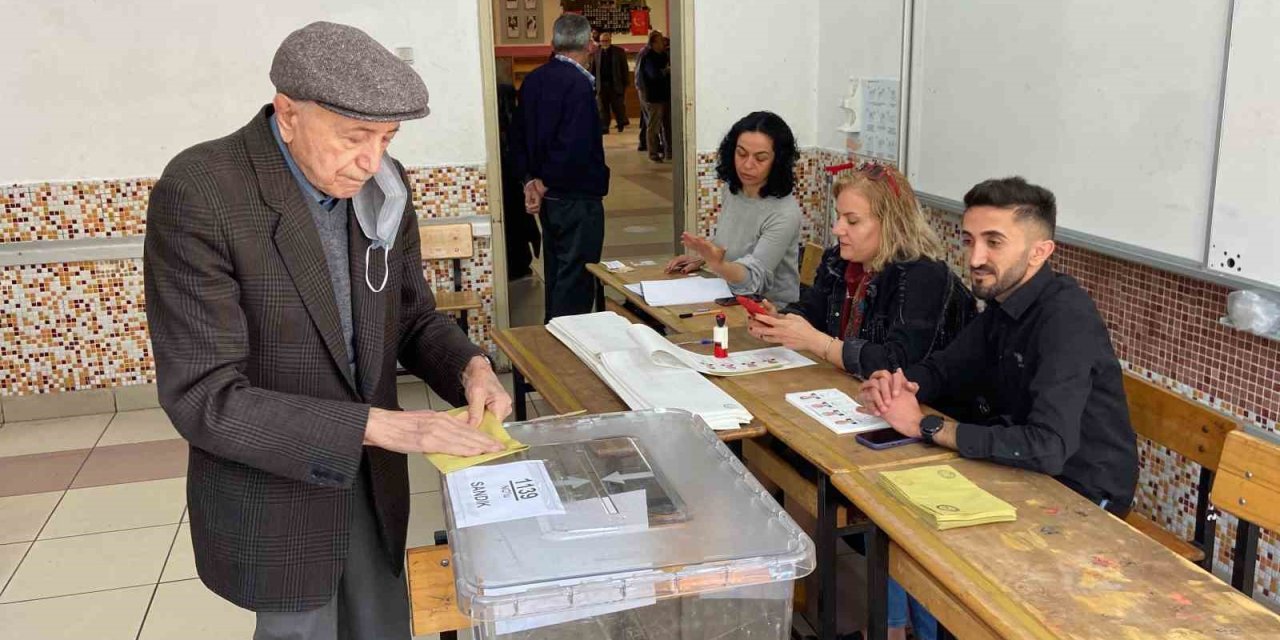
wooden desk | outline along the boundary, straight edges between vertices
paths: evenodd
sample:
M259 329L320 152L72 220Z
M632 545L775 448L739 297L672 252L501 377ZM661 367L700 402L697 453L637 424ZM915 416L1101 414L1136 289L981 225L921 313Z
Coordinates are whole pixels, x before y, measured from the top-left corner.
M1136 640L1150 638L1280 638L1280 617L1078 495L1049 476L978 461L957 459L947 462L972 481L1018 508L1018 521L938 532L875 483L880 469L837 475L832 483L878 524L890 539L887 570L935 614L943 625L961 637ZM897 466L907 468L931 462Z
M654 307L647 304L642 296L627 289L624 285L637 283L647 280L663 280L696 277L677 274L668 274L663 270L671 255L623 259L622 263L633 267L633 271L622 273L612 273L601 264L590 264L586 267L603 285L616 290L625 297L629 308L651 318L671 333L703 332L707 338L715 324L714 314L682 319L677 316L682 313L703 309L719 309L726 314L727 325L731 327L745 327L748 319L746 311L739 306L719 307L711 302L701 304L664 307ZM655 264L647 266L635 266L635 264L648 260ZM716 277L703 272L704 277Z
M570 413L580 411L595 414L630 410L624 401L616 394L572 352L541 325L497 330L493 335L494 341L513 363L516 420L525 420L525 397L530 387L538 391L556 413ZM743 428L715 432L722 441L729 442L760 436L767 432L758 418Z

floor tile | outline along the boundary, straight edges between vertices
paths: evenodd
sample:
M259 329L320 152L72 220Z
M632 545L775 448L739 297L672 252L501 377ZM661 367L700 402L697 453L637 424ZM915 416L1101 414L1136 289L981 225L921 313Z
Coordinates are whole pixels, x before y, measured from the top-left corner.
M160 441L99 447L93 451L72 484L72 488L78 488L154 480L185 476L188 458L188 443L184 440L163 440Z
M155 383L118 387L113 390L114 394L117 412L125 412L159 407L157 387Z
M424 382L420 382L402 383L398 384L397 389L397 393L398 403L401 408L407 411L422 410L430 410L428 390Z
M445 528L445 523L442 494L438 492L411 495L410 516L408 528L407 547L427 546L434 545L434 532Z
M111 421L97 446L107 446L174 439L182 438L176 430L163 410L158 408L119 412Z
M165 582L171 582L196 578L198 574L195 566L193 548L189 525L184 523L179 528L168 556L160 581Z
M0 545L0 588L1 590L18 567L30 546L30 542L19 543Z
M20 396L8 396L0 397L6 421L15 422L94 414L111 413L116 410L114 396L110 389L96 389Z
M39 536L40 540L179 523L185 506L186 478L170 479L74 489L68 490Z
M122 588L157 583L178 525L162 527L96 534L35 542L0 598L2 603Z
M539 399L530 400L534 406L539 417L544 417L556 415L555 410L545 400Z
M0 498L0 544L4 544L34 540L48 519L64 492L60 491L7 497Z
M22 422L9 422L0 427L0 457L28 455L91 448L95 446L111 418L111 414L95 414L95 415L37 420Z
M441 481L439 471L422 455L412 455L408 455L408 471L411 493L415 494L441 490Z
M248 638L252 636L255 624L254 613L238 607L214 594L198 579L177 582L161 583L157 589L140 635L140 640L167 640L179 638L183 640L223 640L233 638Z
M436 411L448 411L455 407L446 401L433 390L427 387L430 409Z
M90 449L0 458L0 497L64 490L69 486L90 453Z
M0 605L0 640L81 640L89 638L96 640L132 640L136 638L155 587L147 585L137 587Z

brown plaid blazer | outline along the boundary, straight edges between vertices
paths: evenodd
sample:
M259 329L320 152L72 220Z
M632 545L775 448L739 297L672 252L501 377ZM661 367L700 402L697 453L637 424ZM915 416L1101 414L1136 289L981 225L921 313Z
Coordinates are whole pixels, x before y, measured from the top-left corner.
M190 446L187 492L197 569L204 584L227 600L254 611L305 611L325 604L334 595L347 552L356 473L366 473L389 563L400 572L410 508L406 456L361 445L369 407L397 408L395 369L397 360L452 403L463 403L460 374L468 360L482 353L450 319L436 310L433 296L424 279L416 215L409 204L391 254L386 288L376 295L365 285L365 250L369 243L351 215L349 248L357 378L348 371L345 345L323 250L310 211L269 128L269 104L239 131L181 152L165 169L149 201L144 260L146 308L162 406ZM381 281L383 256L371 254L371 281Z

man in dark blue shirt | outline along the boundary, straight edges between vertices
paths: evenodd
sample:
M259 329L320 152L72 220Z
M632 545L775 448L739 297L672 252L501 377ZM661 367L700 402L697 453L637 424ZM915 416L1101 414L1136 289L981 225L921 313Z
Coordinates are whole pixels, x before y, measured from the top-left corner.
M525 210L542 218L546 308L545 321L560 316L592 312L597 287L585 266L601 260L604 232L602 197L608 194L609 170L605 161L594 79L586 67L592 57L589 22L581 15L563 14L553 26L553 58L527 76L521 85L519 104L512 132L513 168L525 183Z
M968 251L975 295L987 301L987 309L946 348L903 372L876 372L863 387L863 400L901 433L957 450L961 455L1047 473L1080 494L1119 516L1127 513L1134 496L1138 472L1136 437L1130 423L1121 370L1106 328L1091 298L1072 277L1054 273L1047 262L1054 249L1056 209L1053 193L1017 178L985 181L966 193L963 232ZM972 407L959 423L923 415L917 402Z

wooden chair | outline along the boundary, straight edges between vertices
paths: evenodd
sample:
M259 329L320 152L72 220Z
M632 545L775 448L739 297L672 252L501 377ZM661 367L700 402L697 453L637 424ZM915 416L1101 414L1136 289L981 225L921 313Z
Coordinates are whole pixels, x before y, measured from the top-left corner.
M1132 425L1139 434L1201 465L1194 536L1189 543L1133 510L1125 519L1128 524L1183 557L1211 571L1217 518L1209 503L1209 496L1227 435L1236 428L1236 423L1230 418L1131 374L1125 374L1124 381Z
M799 268L799 280L801 285L805 287L811 287L815 281L817 271L821 264L821 260L824 250L821 245L813 243L805 243L802 250L800 267Z
M471 620L459 611L456 601L456 591L449 547L443 531L437 531L435 535L436 546L419 547L408 550L408 583L412 613L413 632L415 636L431 633L439 633L441 640L456 640L457 631L471 627Z
M452 288L437 288L434 293L438 310L457 314L459 326L466 332L468 328L468 312L482 308L482 300L476 291L462 291L461 259L473 257L474 248L471 224L467 223L454 224L431 224L420 226L419 230L422 258L426 261L447 259L452 261Z
M1257 547L1260 528L1280 532L1280 437L1251 429L1241 429L1227 435L1219 466L1219 471L1212 488L1212 501L1218 509L1236 516L1239 520L1232 566L1232 586L1252 597L1258 560Z

